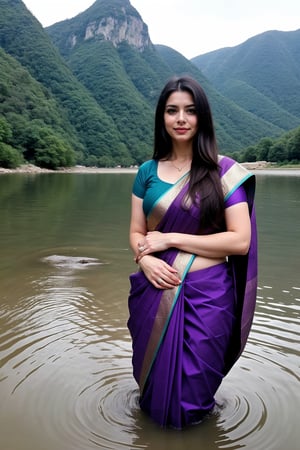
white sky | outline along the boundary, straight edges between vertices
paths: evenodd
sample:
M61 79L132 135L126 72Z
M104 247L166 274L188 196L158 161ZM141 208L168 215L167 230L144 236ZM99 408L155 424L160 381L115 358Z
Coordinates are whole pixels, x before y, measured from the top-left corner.
M238 45L253 36L269 30L292 31L300 28L300 0L131 0L131 4L135 7L148 27L151 40L154 44L161 44L169 46L183 54L186 58L190 58L207 52L225 47ZM27 7L43 26L48 26L56 22L73 17L93 4L95 0L23 0Z

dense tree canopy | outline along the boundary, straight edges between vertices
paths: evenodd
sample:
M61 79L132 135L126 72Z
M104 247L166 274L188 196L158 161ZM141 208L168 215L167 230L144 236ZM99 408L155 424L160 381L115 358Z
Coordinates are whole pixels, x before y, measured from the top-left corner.
M279 139L263 138L255 145L250 146L239 152L235 152L231 155L240 162L246 162L265 161L282 164L300 164L300 127L296 128L296 129L284 134Z

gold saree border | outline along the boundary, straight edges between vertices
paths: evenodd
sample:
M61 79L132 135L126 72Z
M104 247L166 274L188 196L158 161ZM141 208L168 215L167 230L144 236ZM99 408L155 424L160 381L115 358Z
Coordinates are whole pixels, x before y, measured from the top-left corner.
M186 184L188 180L189 172L185 173L173 186L157 200L149 214L147 218L147 227L149 231L155 230L157 226L160 222L164 216L164 215L170 206L182 189Z
M162 294L149 340L144 357L139 380L139 385L141 393L142 393L147 379L150 372L160 345L163 338L179 294L181 289L181 284L171 289L164 290ZM177 271L180 278L183 281L195 257L195 256L188 253L179 251L172 265Z
M144 387L161 342L165 333L168 324L175 304L178 296L180 292L181 286L177 286L171 289L163 290L162 294L154 323L144 357L139 380L140 391L143 392ZM149 231L155 230L157 226L163 218L166 212L188 181L189 172L187 172L165 193L157 200L147 218L147 227ZM194 258L191 254L183 252L178 252L172 266L178 271L178 276L183 280Z
M227 199L233 192L235 190L249 178L254 175L238 163L234 161L234 164L225 172L221 178L221 183L224 195L225 202ZM222 160L224 156L219 156L219 162Z

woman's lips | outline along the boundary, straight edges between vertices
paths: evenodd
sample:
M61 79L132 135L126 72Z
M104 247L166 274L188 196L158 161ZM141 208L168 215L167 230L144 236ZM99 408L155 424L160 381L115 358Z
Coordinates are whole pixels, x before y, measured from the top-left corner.
M186 128L175 128L174 131L175 129L176 133L180 134L184 134L189 130Z

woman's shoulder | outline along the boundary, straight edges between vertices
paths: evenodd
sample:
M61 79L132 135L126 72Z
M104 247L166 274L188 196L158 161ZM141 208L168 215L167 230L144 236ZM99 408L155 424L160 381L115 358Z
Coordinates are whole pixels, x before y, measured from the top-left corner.
M219 155L218 157L221 177L224 173L225 173L231 169L232 169L236 170L240 172L247 173L248 171L247 169L238 162L232 158L228 156L223 155Z
M140 165L139 169L145 170L149 169L148 170L152 168L157 165L157 161L153 159L149 159L151 160L147 160Z
M157 172L157 161L153 159L150 159L141 164L138 170L139 172L140 173L146 175L150 175Z
M232 158L228 156L219 154L218 157L219 164L222 166L231 166L238 163L236 161Z

